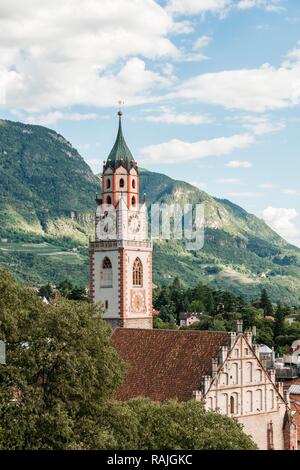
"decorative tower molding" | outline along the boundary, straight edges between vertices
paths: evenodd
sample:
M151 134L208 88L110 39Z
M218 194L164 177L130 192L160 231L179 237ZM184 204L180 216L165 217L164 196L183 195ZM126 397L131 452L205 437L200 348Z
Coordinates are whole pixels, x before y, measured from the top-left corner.
M108 157L103 166L101 196L98 192L96 196L95 239L89 243L90 263L90 292L91 301L95 303L103 303L105 310L104 317L113 327L138 328L152 328L152 243L148 238L147 209L145 200L140 205L139 191L140 187L138 167L124 139L122 128L122 112L118 111L119 125L116 141Z

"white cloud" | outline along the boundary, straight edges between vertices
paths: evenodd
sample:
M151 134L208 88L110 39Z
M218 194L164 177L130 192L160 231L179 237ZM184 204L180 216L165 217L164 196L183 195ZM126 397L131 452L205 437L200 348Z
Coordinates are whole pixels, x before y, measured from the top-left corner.
M280 191L284 194L291 195L300 195L300 190L289 188L285 188Z
M260 184L260 187L264 189L273 189L277 187L277 185L273 183L269 182L264 183Z
M252 8L261 8L269 12L280 12L285 10L281 5L284 0L169 0L167 4L167 10L175 14L188 16L198 14L202 15L209 12L218 14L222 16L232 9L246 10Z
M207 46L212 42L212 38L209 36L200 36L195 42L193 48L195 50L200 50Z
M12 107L19 107L33 112L73 105L89 105L102 106L115 105L121 96L128 104L147 102L152 88L168 84L159 74L146 68L144 59L175 58L181 54L168 37L174 28L175 23L165 9L153 0L134 1L130 0L72 0L44 2L36 0L29 0L22 2L18 0L1 0L0 29L0 70L4 70L7 89L7 106ZM183 28L189 28L186 22ZM178 32L180 22L176 26Z
M216 180L217 183L224 184L236 184L240 183L240 180L236 178L220 178Z
M226 165L227 167L236 169L237 168L250 168L254 165L250 162L248 161L244 161L230 160Z
M229 6L231 6L231 0L169 0L167 6L167 10L172 13L190 16L188 15L203 14L208 12L219 13L224 13Z
M212 118L206 115L200 115L188 113L178 113L174 108L170 107L161 107L159 113L155 114L145 115L143 118L145 121L157 123L175 124L188 125L192 125L207 124L213 122Z
M275 208L270 206L263 210L262 214L265 221L277 232L282 236L288 240L294 243L299 243L300 239L300 231L296 225L295 222L299 214L295 208Z
M219 72L207 73L193 77L180 84L174 93L169 94L170 98L180 98L191 101L197 101L214 105L219 105L229 109L237 109L261 113L266 111L286 108L295 106L300 103L300 47L297 47L288 54L287 59L277 68L267 64L255 69L228 70ZM265 132L264 123L261 126L262 131Z
M203 182L195 181L191 181L190 184L202 190L202 189L207 188L207 183Z
M231 197L244 197L249 198L256 197L260 197L264 194L260 192L245 191L241 191L239 192L232 192L228 193L228 196Z
M265 9L266 11L278 13L284 11L285 9L281 6L279 5L281 4L283 0L240 0L237 5L239 9L244 10L256 7Z
M235 120L242 124L244 128L252 132L256 135L261 135L269 133L279 132L285 128L285 121L273 122L271 121L270 117L265 115L261 116L248 115L242 117L238 116Z
M176 139L166 142L160 144L152 145L145 147L141 150L141 161L148 163L173 163L189 161L214 156L220 156L229 154L235 150L244 148L250 145L254 141L253 136L246 134L240 134L227 137L223 137L195 142L186 142Z
M46 114L38 115L33 115L25 117L24 121L30 124L41 125L46 125L54 124L60 120L75 121L83 121L99 119L107 119L111 116L104 116L106 115L101 116L95 113L65 113L58 111L53 111L55 112L50 112Z

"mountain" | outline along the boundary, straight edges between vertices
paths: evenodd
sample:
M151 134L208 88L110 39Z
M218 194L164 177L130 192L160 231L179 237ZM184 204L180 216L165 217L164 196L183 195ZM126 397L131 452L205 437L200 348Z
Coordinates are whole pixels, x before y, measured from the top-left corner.
M22 280L34 285L50 281L56 283L68 277L77 284L88 284L87 239L94 231L93 222L95 206L94 195L99 186L99 180L69 142L52 130L43 127L2 120L0 124L0 264L5 266ZM173 180L165 175L141 169L141 193L146 192L148 203L205 203L205 243L203 249L196 252L186 250L183 241L174 240L154 242L154 282L158 284L169 282L177 274L186 285L193 285L199 281L252 298L260 295L262 287L266 287L274 301L298 304L300 299L300 250L286 242L260 219L227 200L217 199L187 183Z

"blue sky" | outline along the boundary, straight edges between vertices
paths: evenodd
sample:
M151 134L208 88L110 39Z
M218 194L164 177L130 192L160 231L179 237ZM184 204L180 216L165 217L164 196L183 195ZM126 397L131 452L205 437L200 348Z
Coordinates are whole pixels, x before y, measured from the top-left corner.
M51 127L65 136L74 145L96 173L101 172L102 162L107 156L115 139L117 124L116 113L117 103L121 99L125 101L123 125L127 143L141 166L190 182L213 195L229 199L265 220L288 240L300 246L299 128L300 120L300 0L172 0L164 1L144 0L73 0L45 2L30 0L23 3L16 0L2 0L0 8L0 81L5 89L5 103L0 106L2 117Z

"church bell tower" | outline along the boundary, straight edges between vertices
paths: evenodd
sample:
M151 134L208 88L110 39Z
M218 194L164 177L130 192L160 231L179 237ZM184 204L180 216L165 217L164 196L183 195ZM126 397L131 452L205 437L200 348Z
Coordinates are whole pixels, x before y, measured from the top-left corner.
M105 307L104 318L110 323L112 327L139 328L147 329L152 328L152 243L148 237L147 214L146 201L140 202L140 188L138 167L125 141L122 130L122 112L118 111L119 125L116 141L108 157L103 166L101 193L97 193L96 199L95 234L95 240L90 242L89 246L90 264L90 300L95 303L101 302Z

